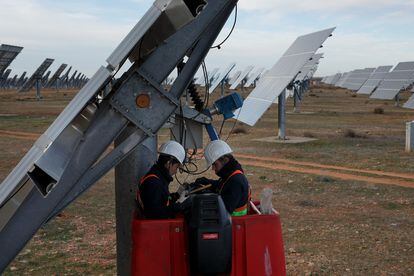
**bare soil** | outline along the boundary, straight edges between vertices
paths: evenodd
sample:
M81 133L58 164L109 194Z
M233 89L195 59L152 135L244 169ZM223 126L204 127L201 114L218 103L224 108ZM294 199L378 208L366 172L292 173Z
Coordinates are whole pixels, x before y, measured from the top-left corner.
M313 137L318 141L301 144L281 144L261 142L253 140L277 135L277 106L273 105L254 128L230 120L224 124L222 137L227 139L244 168L252 186L254 197L258 198L264 186L274 190L273 206L281 213L288 275L414 275L414 154L404 152L405 134L405 122L413 120L414 111L395 107L393 102L369 99L365 96L352 97L353 93L345 90L326 87L314 87L304 96L300 114L287 113L287 135ZM43 227L9 267L4 275L116 275L116 263L113 170L56 218ZM33 92L20 95L13 91L0 91L0 179L4 179L34 142L40 136L77 92L73 91L50 91L43 92L44 100L36 101ZM168 131L164 130L160 133L160 143L168 138ZM180 175L178 179L190 181L196 176ZM383 108L384 114L375 114L375 108ZM288 111L292 110L292 101L288 101ZM410 96L406 91L403 95L403 100ZM212 172L208 171L205 176L213 177ZM217 128L222 124L217 116ZM349 130L356 134L350 137Z

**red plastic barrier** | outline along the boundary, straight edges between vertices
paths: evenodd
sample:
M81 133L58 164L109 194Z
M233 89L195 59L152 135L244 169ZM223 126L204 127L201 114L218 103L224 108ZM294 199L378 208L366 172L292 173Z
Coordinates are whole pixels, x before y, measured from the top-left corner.
M138 219L133 222L132 231L133 240L132 259L132 275L166 275L179 276L190 275L186 227L183 219L161 220L144 220ZM284 250L279 213L272 215L251 215L232 218L233 232L233 239L232 276L257 275L286 275Z

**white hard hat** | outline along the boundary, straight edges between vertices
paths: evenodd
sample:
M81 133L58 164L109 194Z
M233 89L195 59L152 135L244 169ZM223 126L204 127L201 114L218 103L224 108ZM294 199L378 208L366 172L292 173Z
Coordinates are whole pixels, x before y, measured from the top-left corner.
M181 164L183 164L186 156L185 151L185 150L182 145L175 141L169 141L165 143L164 143L160 146L159 153L171 156L177 159L180 163Z
M204 156L208 167L210 166L217 160L225 155L230 154L233 152L229 145L225 142L221 140L214 140L207 145L204 152Z

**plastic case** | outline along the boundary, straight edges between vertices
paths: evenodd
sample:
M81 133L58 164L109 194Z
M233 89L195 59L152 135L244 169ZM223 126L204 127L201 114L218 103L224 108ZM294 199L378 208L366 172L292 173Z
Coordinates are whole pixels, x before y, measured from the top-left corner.
M132 230L133 241L132 256L132 275L171 275L176 276L191 275L190 266L187 228L183 218L168 220L147 220L137 219L133 221ZM281 224L279 215L276 211L271 215L259 215L253 212L247 216L237 217L232 217L232 269L228 275L235 276L260 275L286 275L285 260Z

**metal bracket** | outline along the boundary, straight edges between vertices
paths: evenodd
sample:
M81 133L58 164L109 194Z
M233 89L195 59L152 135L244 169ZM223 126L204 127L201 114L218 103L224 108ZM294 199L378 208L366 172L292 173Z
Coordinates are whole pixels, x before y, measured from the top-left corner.
M178 105L177 100L169 96L155 85L149 84L142 77L138 72L134 72L121 86L115 95L111 98L110 102L113 108L119 112L149 136L154 136L168 118L170 114L174 112ZM144 106L139 106L137 102L140 97L146 97L148 102ZM163 112L153 112L157 110L163 110Z

